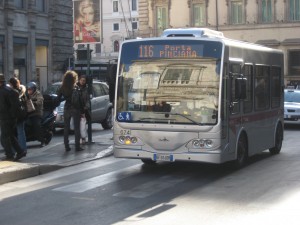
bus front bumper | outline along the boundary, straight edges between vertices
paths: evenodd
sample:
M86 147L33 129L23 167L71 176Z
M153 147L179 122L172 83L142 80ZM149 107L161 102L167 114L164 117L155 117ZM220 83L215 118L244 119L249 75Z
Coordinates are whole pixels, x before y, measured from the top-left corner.
M143 151L139 150L125 149L114 148L114 156L117 158L121 158L142 159L151 159L155 161L167 161L171 162L178 161L185 161L202 162L207 163L220 164L230 160L230 159L222 157L222 154L219 152L215 153L211 152L202 153L204 152L198 153L193 152L177 153L172 152L168 153L164 152L164 153L155 152Z

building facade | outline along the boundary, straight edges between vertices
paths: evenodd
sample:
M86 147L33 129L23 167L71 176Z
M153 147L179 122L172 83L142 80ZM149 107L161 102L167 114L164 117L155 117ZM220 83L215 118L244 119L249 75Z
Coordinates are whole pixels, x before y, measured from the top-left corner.
M76 43L74 46L76 52L83 50L87 50L87 46L88 44L91 51L90 72L92 76L101 80L105 80L105 75L110 64L116 62L119 54L119 49L122 42L127 39L135 38L138 34L139 20L138 10L139 6L139 0L133 0L123 1L121 0L92 0L95 1L100 1L93 5L100 5L101 37L99 43ZM85 73L87 68L87 64L86 60L79 60L79 54L75 54L75 69L81 72L78 73ZM83 0L74 0L77 1L85 1Z
M0 0L0 72L4 73L7 79L14 75L18 76L22 83L25 84L30 81L36 81L42 91L46 89L49 84L55 81L60 80L68 65L68 58L73 57L72 12L72 1L68 0Z
M139 0L139 36L144 37L151 37L160 36L163 30L167 28L198 27L205 27L223 32L225 37L256 43L283 50L285 54L285 84L296 83L300 84L300 0L210 0Z
M119 48L122 41L136 37L138 29L138 0L123 1L117 0L103 0L103 48L102 55L114 58L118 57Z

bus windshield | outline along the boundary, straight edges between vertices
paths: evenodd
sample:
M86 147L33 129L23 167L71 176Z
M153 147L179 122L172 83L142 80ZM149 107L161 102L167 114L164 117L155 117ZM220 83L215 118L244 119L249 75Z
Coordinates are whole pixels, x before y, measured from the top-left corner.
M136 123L154 123L181 124L208 125L217 123L221 57L222 47L221 42L205 41L155 40L151 41L132 42L124 43L122 49L120 60L117 100L117 119L119 122Z

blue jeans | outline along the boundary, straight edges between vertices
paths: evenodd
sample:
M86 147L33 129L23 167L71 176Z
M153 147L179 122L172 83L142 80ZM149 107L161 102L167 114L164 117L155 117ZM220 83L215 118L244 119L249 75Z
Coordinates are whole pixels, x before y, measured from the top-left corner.
M17 122L17 136L20 147L26 152L27 150L26 140L25 127L25 121L19 121L21 122Z

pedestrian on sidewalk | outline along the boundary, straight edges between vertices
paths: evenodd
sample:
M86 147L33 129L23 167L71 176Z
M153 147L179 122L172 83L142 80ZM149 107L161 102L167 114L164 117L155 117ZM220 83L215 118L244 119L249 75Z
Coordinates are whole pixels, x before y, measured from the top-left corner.
M90 112L90 104L88 88L87 83L87 79L86 75L81 75L77 84L81 92L82 99L81 118L80 123L80 127L81 143L84 144L86 143L87 131L86 121L90 120L91 119Z
M25 125L26 117L22 117L24 118L17 118L17 138L20 145L23 150L23 151L27 153L26 135L25 132ZM20 105L23 102L25 102L27 97L26 96L26 88L24 85L20 84L20 80L16 77L12 77L9 81L11 87L18 93Z
M42 131L41 127L41 123L43 114L43 103L44 99L42 94L41 93L37 88L37 84L34 82L29 82L27 85L27 92L29 99L31 99L33 103L35 109L34 111L29 113L28 116L28 120L27 118L28 123L32 125L33 129L34 136L36 140L40 142L40 146L43 147L45 146L45 142Z
M26 156L26 152L24 152L19 144L14 132L16 128L17 120L17 113L19 105L19 101L18 94L10 87L6 84L4 75L0 73L0 115L1 137L1 143L4 149L6 157L5 160L13 161L18 160ZM14 150L17 152L16 157Z
M80 151L84 150L80 145L80 120L81 110L76 107L76 106L72 104L72 94L75 89L78 89L77 83L78 79L78 74L74 71L69 70L63 75L62 85L58 91L58 102L65 100L64 111L64 139L65 151L68 152L71 150L69 143L69 139L70 125L71 117L73 117L74 124L75 140L75 151Z

